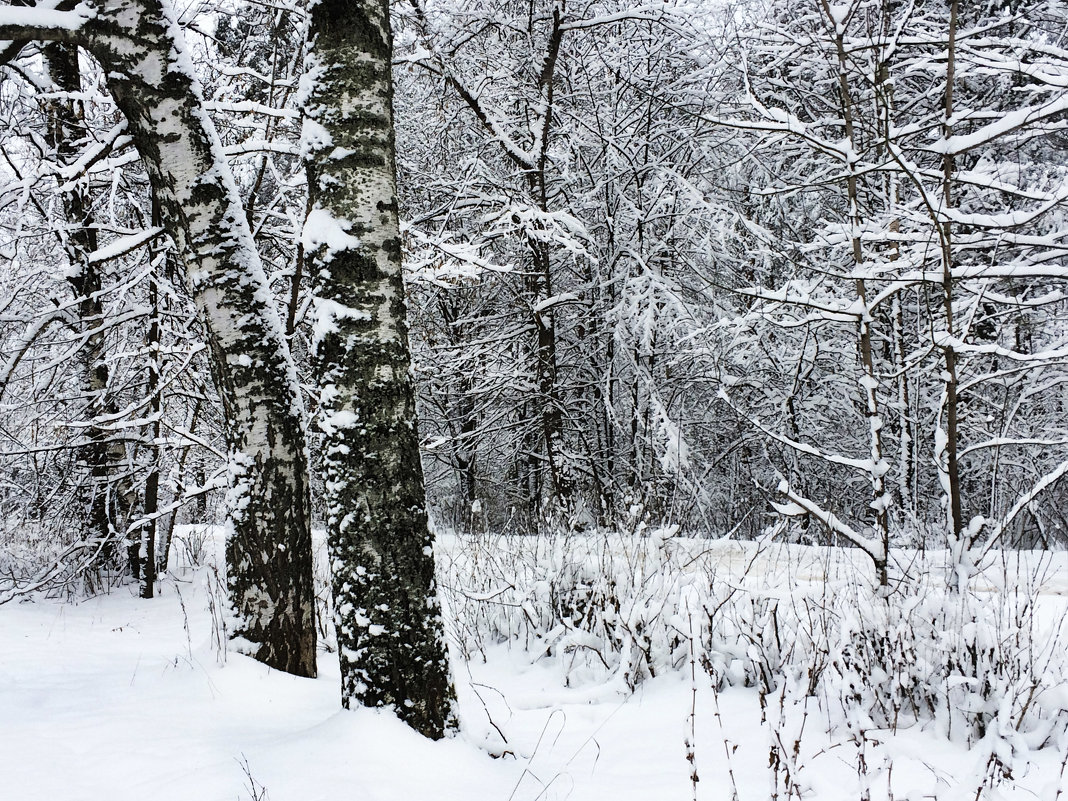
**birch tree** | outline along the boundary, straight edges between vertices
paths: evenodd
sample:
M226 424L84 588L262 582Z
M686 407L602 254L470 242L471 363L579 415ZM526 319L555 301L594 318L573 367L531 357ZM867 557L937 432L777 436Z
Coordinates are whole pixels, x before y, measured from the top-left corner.
M320 396L319 424L323 432L326 505L344 705L391 706L414 730L439 739L453 723L453 697L434 576L433 539L428 527L407 338L396 183L392 99L392 41L387 0L324 0L312 6L309 57L306 65L303 145L307 152L310 210L302 235L314 282L314 354Z
M184 262L187 280L207 330L213 375L222 400L227 422L230 532L227 542L228 582L231 610L229 635L236 646L271 666L301 675L315 675L315 636L304 414L293 365L239 197L213 127L204 110L202 94L175 15L166 0L122 0L112 3L84 3L70 11L0 6L0 39L57 41L84 47L104 66L110 90L144 162L167 229Z

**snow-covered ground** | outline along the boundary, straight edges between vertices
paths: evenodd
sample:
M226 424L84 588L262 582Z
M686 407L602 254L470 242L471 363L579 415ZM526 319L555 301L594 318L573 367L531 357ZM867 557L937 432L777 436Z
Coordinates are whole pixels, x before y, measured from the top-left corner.
M705 671L683 658L680 667L643 681L632 694L618 681L566 683L561 661L498 642L466 661L453 652L463 731L453 739L435 743L422 740L384 712L339 710L337 663L324 651L317 680L291 678L233 653L221 665L214 637L212 575L187 569L162 582L159 598L142 602L127 587L79 603L39 600L0 606L0 799L203 801L222 799L409 801L574 799L578 801L688 799L760 801L780 795L831 801L865 799L953 799L1002 798L1055 801L1068 791L1063 732L1052 746L1017 749L1003 760L1013 776L990 776L990 755L1008 740L1004 731L968 745L933 724L918 723L890 731L829 729L826 703L802 693L772 692L762 714L756 689L732 685L715 692ZM1046 704L1068 699L1062 685L1050 687ZM700 781L691 783L690 752ZM1050 598L1062 590L1055 575Z

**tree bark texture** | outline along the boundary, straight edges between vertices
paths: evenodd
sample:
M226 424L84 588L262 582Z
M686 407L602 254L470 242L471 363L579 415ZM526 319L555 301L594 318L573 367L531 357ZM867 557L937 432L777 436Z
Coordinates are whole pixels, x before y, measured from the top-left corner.
M434 573L433 539L428 527L409 356L396 190L391 67L392 44L387 0L325 0L312 7L310 55L305 73L304 145L309 171L310 210L303 237L315 293L315 360L320 391L320 425L325 435L326 502L344 705L392 706L400 718L428 737L439 738L453 725L453 698Z

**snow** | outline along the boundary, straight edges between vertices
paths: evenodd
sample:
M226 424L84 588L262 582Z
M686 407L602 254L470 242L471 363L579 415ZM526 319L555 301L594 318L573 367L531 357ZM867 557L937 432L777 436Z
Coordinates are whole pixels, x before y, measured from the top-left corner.
M332 143L332 138L325 127L309 117L305 116L302 120L302 127L300 151L302 157L306 157L308 153L329 147Z
M540 315L556 306L565 304L578 302L578 297L573 293L563 293L538 301L533 307L533 313Z
M164 229L158 226L149 228L136 234L120 237L108 245L98 249L88 255L88 262L96 264L102 263L112 260L129 253L163 234Z
M99 801L267 798L274 801L355 798L384 801L489 799L493 800L650 801L680 798L764 800L785 777L769 765L769 753L789 760L797 794L806 799L852 801L868 791L873 799L956 798L1054 799L1068 787L1063 748L1032 749L1010 736L986 736L970 748L931 725L913 725L891 732L867 727L861 713L852 721L860 728L832 730L817 698L806 697L790 679L768 692L764 711L755 687L714 687L704 671L673 670L639 684L633 693L620 681L561 680L565 661L509 644L489 645L466 661L452 644L462 732L436 744L417 736L386 711L339 710L337 656L320 653L320 679L308 680L281 674L231 651L222 665L211 643L219 627L209 608L221 608L210 570L188 568L176 553L176 568L153 601L136 600L132 586L78 603L45 600L0 606L0 766L5 797ZM785 597L792 585L810 586L823 567L819 549L790 550L794 572L779 573L775 555L720 541L711 545L733 585L744 575ZM683 584L672 623L685 644L702 612L696 586ZM709 541L649 538L654 547L676 551L688 565ZM986 787L990 756L996 753L1012 767L1014 777ZM1068 561L1059 553L1046 592L1068 591ZM1063 683L1038 700L1056 711L1068 698ZM692 751L699 782L691 786L687 750ZM464 543L446 536L442 547L455 554Z
M315 208L309 214L305 222L301 238L304 248L311 253L325 244L324 261L328 262L334 253L350 250L358 250L361 246L360 240L349 233L353 224L346 220L336 218L328 211L321 208Z
M968 134L940 138L929 147L932 153L958 155L986 144L1026 126L1041 122L1064 112L1068 107L1068 96L1060 96L1042 105L1026 107L1002 114L994 121L980 127Z
M6 614L5 641L15 630L19 639L4 651L0 697L6 715L0 730L5 796L14 798L111 799L230 799L246 797L245 759L253 778L267 787L273 799L313 799L334 796L343 785L346 797L429 798L440 774L458 791L454 798L481 796L487 771L478 764L490 760L459 740L431 746L387 714L363 711L345 714L337 709L336 675L310 682L271 671L247 658L231 654L226 667L217 666L209 650L186 648L176 585L148 609L128 597L104 598L74 607L25 605ZM181 588L188 608L204 600L194 587ZM415 760L426 772L404 770L407 759Z
M336 301L316 296L314 300L314 307L312 340L313 346L317 346L327 335L338 330L337 321L345 319L363 321L369 321L373 318L368 312L341 304Z
M347 410L338 410L328 414L321 414L319 417L319 426L328 435L340 430L354 428L359 424L359 418L353 411Z
M44 29L77 30L96 15L95 9L82 2L69 11L59 11L46 7L53 3L43 3L34 7L0 6L0 26L21 27Z

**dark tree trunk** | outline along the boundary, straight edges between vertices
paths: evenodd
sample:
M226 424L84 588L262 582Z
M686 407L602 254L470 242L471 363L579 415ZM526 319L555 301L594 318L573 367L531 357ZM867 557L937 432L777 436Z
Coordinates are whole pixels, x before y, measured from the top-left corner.
M320 392L327 511L344 705L393 706L399 717L426 736L438 738L453 724L453 697L434 576L433 539L428 528L408 349L395 176L391 62L392 47L387 0L323 0L312 7L311 46L306 74L313 77L304 110L311 207L303 240L313 279L316 309L315 360Z
M948 504L947 526L951 540L955 542L962 536L964 527L960 469L958 451L960 437L957 356L956 349L950 341L943 345L946 429L944 456L936 452L936 457L945 475L944 481ZM942 286L946 330L951 338L955 333L954 306L954 290L952 272L954 259L952 223L947 220L940 225L943 281ZM953 134L951 122L954 112L954 86L956 63L956 40L959 0L953 0L950 5L945 92L944 99L945 121L943 125L943 137L948 140ZM956 167L952 153L947 151L943 158L943 202L946 209L952 208L953 202L952 190ZM973 543L969 542L963 545L969 549Z
M162 411L162 399L160 393L160 375L161 371L160 348L161 338L158 277L152 276L149 286L149 304L151 315L148 336L148 374L147 393L150 399L150 414L151 422L148 427L149 441L148 445L151 461L150 471L145 482L143 512L145 521L141 528L138 541L140 569L138 577L140 598L153 598L157 574L156 551L160 451L159 444L161 431L160 418Z
M88 536L108 544L99 552L106 557L116 555L129 514L132 492L129 480L122 478L126 454L123 442L113 439L107 430L93 423L98 416L115 412L118 408L109 394L109 370L107 365L103 324L102 279L99 267L89 257L98 247L97 233L93 225L91 198L87 186L79 182L70 182L71 186L62 192L62 209L68 229L63 244L71 265L68 281L78 303L78 317L84 340L79 356L84 373L85 411L85 441L79 446L78 463L87 474L80 484ZM72 165L79 156L77 143L84 135L83 112L78 101L71 99L81 93L81 74L78 61L78 48L70 43L52 42L43 50L49 74L56 88L71 97L57 97L49 103L51 138L59 164ZM137 564L135 556L130 562L131 572L136 579Z

